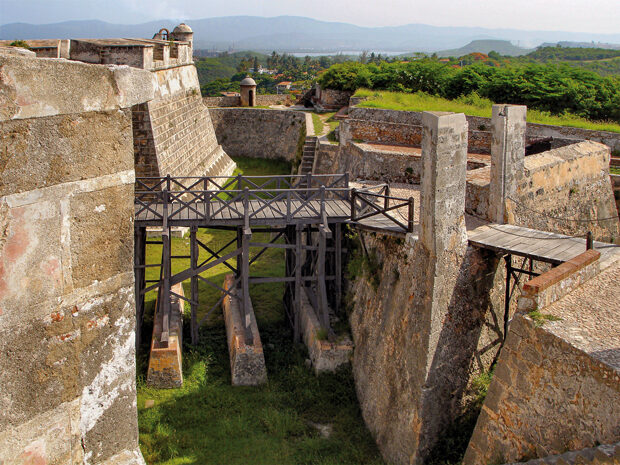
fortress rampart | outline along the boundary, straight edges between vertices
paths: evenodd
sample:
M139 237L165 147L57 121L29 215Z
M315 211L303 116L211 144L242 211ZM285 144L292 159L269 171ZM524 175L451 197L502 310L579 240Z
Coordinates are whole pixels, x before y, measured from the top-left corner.
M0 174L0 340L2 384L0 391L0 460L4 463L45 463L144 464L138 445L135 376L135 313L133 256L133 190L134 176L131 108L154 98L156 81L151 72L127 67L109 67L57 60L43 60L32 57L11 57L0 55Z
M154 100L133 108L136 171L139 176L162 176L168 174L179 176L230 175L236 166L218 143L209 112L203 105L196 69L192 64L154 72L157 83Z
M272 159L283 159L291 162L295 160L306 133L306 120L303 113L286 110L256 109L246 108L210 108L209 110L217 139L227 153L233 156L254 157Z

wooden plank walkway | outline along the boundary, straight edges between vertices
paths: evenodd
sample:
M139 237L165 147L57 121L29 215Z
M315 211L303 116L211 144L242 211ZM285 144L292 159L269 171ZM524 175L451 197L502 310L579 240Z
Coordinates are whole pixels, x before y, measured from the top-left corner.
M487 224L468 231L469 243L474 246L491 250L502 253L526 257L556 265L560 264L580 254L586 250L586 238L580 238L526 228L513 225L499 224ZM601 253L601 261L607 255L617 252L620 247L611 244L594 241L594 248Z
M170 226L211 226L224 225L239 226L244 224L244 207L241 201L228 203L218 200L212 200L208 206L206 202L193 202L188 206L177 202L168 205L168 222ZM321 204L320 200L305 202L291 200L289 209L286 201L271 202L268 206L264 201L252 200L249 203L249 219L250 225L264 225L291 224L317 222L321 216ZM163 212L163 203L151 203L148 210L139 205L135 206L135 221L142 226L156 226L162 224ZM344 200L332 199L325 201L325 210L328 220L332 222L344 222L350 219L351 211L350 201Z

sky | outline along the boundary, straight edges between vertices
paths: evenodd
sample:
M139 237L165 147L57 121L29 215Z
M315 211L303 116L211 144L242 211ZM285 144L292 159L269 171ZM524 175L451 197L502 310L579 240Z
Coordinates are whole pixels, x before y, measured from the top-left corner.
M321 20L345 22L363 26L392 26L415 23L443 26L457 26L518 29L525 30L556 30L581 32L620 33L620 0L311 0L236 0L229 2L216 0L0 0L0 24L23 22L39 24L81 19L98 19L109 22L130 24L165 19L191 20L211 17L243 15L258 16L279 16L283 15L306 16Z

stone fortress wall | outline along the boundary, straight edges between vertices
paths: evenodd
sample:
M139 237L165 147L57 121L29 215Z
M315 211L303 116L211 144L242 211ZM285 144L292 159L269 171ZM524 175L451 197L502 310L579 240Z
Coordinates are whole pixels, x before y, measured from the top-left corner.
M218 143L209 112L203 105L196 69L192 64L153 72L158 83L154 100L133 108L136 176L163 176L170 174L175 176L230 175L234 170L235 164Z
M612 132L591 130L579 128L556 126L533 123L527 123L526 140L531 140L550 137L558 141L574 141L589 140L607 145L613 151L620 151L620 134ZM400 124L421 127L422 112L389 110L357 107L352 106L349 111L349 119L355 120L361 131L367 128L371 131L373 127L384 128L390 128L390 124ZM467 115L470 134L474 131L489 132L491 127L491 118ZM397 144L399 139L391 140L377 141ZM490 138L481 135L490 145ZM486 147L488 151L480 153L490 153L490 147ZM470 143L470 153L472 147Z
M131 107L153 99L156 85L153 73L133 68L100 66L68 61L0 54L0 109L0 339L0 379L0 463L44 463L144 464L138 445L135 375L135 313L133 256L133 190L134 178Z
M227 153L234 157L240 156L273 159L283 159L293 163L298 155L306 133L306 119L304 113L295 111L285 110L242 108L210 108L209 111L217 139Z
M291 105L295 102L291 94L258 94L255 96L256 102L256 106ZM241 96L222 96L220 97L203 97L204 104L208 107L237 107L241 106Z
M526 156L521 167L523 177L519 188L515 191L511 208L514 224L528 224L541 230L554 230L559 228L569 234L583 235L590 229L596 238L614 241L620 237L620 232L614 217L617 212L614 194L609 182L609 169L610 149L601 143L564 138L553 138L537 148L534 144L540 139L537 127L527 124L524 129L524 144L532 144L534 154ZM336 172L349 172L353 178L373 179L388 182L419 183L422 175L422 158L420 149L423 132L421 113L355 107L350 109L348 117L340 122L339 133L340 143L336 152L326 143L319 144L316 166L319 173ZM468 144L466 212L483 219L491 219L493 214L489 210L489 190L491 174L491 153L493 141L493 130L491 120L486 118L468 117ZM582 219L613 218L599 223L572 223L551 218L571 218L577 215Z
M40 57L54 56L94 64L115 64L151 70L156 78L155 98L150 102L137 105L132 109L136 175L141 176L164 176L168 174L175 176L229 175L234 171L235 165L218 144L208 112L202 102L197 72L192 60L193 34L187 25L181 24L171 32L161 30L151 39L85 39L26 41ZM1 41L0 45L8 45L11 41Z
M356 276L349 284L350 321L355 345L353 369L358 397L365 421L387 460L399 464L423 463L446 428L461 415L471 378L481 370L488 370L499 352L504 334L504 310L505 272L498 254L467 245L463 214L466 202L467 130L463 115L428 116L423 123L420 229L404 241L383 234L359 232L365 253L376 263L377 286L370 286L371 276ZM502 349L489 393L466 457L466 464L499 463L617 442L620 434L616 407L619 403L617 351L607 349L615 346L609 306L596 301L597 321L607 321L608 341L595 343L585 354L583 345L599 338L599 331L583 331L571 338L580 325L571 320L588 317L576 302L584 302L589 291L572 299L551 334L524 316L515 316L510 325L507 345ZM526 198L542 186L554 202L552 184L563 185L556 177L576 170L574 164L586 158L592 170L583 174L583 182L590 183L594 173L603 180L609 148L591 141L570 146L575 159L554 159L554 174L544 173L547 184L538 179L536 169L527 167L525 152L525 108L508 106L495 122L488 199L489 220L536 228L538 218L515 215L509 196ZM603 263L584 262L580 277L559 275L561 266L546 273L552 281L554 302L583 284L611 290L620 270L617 254ZM564 222L547 223L546 230L571 233L571 227ZM538 200L538 209L552 213L551 207ZM611 202L609 181L602 191ZM506 127L506 144L498 144ZM508 317L512 319L516 308L514 300ZM617 217L609 230L618 230ZM564 162L564 172L556 167ZM547 155L558 156L553 149ZM606 266L605 274L596 274Z

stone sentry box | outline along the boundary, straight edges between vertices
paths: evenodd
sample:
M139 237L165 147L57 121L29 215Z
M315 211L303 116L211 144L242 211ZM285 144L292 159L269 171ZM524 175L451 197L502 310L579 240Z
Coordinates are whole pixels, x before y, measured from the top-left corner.
M134 164L130 107L154 98L155 78L151 72L127 67L110 67L29 56L11 56L0 54L0 86L8 91L0 93L0 231L0 354L0 463L43 463L144 464L138 445L135 375L135 312L133 260L133 200Z

